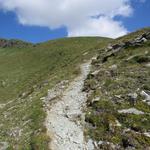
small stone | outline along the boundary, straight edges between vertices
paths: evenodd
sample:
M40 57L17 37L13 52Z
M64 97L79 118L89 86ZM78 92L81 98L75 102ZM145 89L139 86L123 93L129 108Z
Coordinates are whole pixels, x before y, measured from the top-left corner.
M84 56L88 54L88 52L86 52L82 55Z
M150 68L150 63L149 63L145 65L146 67Z
M45 100L45 97L41 97L40 100Z
M141 113L141 115L145 113L141 111L140 111L135 108L128 108L130 109L126 109L118 110L119 113L132 114L140 115Z
M144 134L145 136L150 137L150 132L145 132Z
M95 149L94 145L94 141L91 139L89 139L87 143L87 150L94 150Z
M9 148L8 142L0 142L0 150L7 150L8 146Z
M91 73L92 76L96 76L99 72L99 70L97 70Z
M141 96L145 98L146 101L150 101L150 96L148 92L147 93L144 91L143 90L140 94Z
M92 104L98 102L100 99L100 97L96 97L96 98L92 100Z
M116 70L118 68L116 64L113 65L109 67L109 68L113 70Z
M121 127L122 126L120 122L118 120L114 121L116 122L116 126L119 127Z
M128 95L130 103L134 106L136 104L138 95L136 94L138 93L132 93L128 94Z

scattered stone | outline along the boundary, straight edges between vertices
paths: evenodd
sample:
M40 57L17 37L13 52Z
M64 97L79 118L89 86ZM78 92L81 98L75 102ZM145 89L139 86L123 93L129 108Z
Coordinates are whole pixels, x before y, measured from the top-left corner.
M108 45L106 49L105 47L105 52L108 52L112 50L114 48L110 45Z
M9 146L8 142L0 142L0 150L7 150L7 149Z
M95 142L91 139L89 139L87 143L87 150L95 150L94 143Z
M108 45L108 46L105 50L107 54L103 57L102 62L103 63L105 63L108 59L108 58L116 55L116 53L120 52L120 51L125 49L129 47L141 46L143 43L147 42L150 38L150 32L148 32L144 34L140 36L139 36L133 40L127 41L123 43L111 45ZM129 59L131 59L130 57Z
M128 61L130 61L131 60L138 55L134 55L129 57L125 60Z
M150 96L149 92L147 93L144 91L143 91L140 93L141 95L142 96L146 99L144 100L150 101Z
M145 136L150 137L150 132L145 132L144 134Z
M122 95L115 95L116 98L121 99L122 97Z
M122 126L120 122L118 120L114 121L116 122L116 126L119 127L121 127Z
M1 86L4 87L6 86L6 82L5 81L1 81Z
M18 47L22 47L26 45L26 46L31 45L33 44L29 43L17 40L12 40L0 39L0 47L4 48L11 47L15 47L13 46Z
M133 142L131 138L126 137L122 139L123 147L127 150L134 150L135 149L134 146Z
M119 44L114 44L116 45L112 45L113 50L120 48L122 46Z
M88 54L88 52L86 52L82 55L84 56Z
M92 104L98 102L100 99L100 97L97 97L92 100Z
M137 102L137 97L138 97L137 93L132 93L128 94L128 95L130 103L134 106Z
M109 68L113 70L116 70L118 68L116 64L113 65L109 67Z
M14 127L16 128L12 128L10 134L9 135L13 137L18 138L22 135L22 131L24 131L18 127Z
M0 109L4 108L5 106L5 104L0 104Z
M118 110L119 113L132 114L141 115L139 114L144 114L144 112L140 111L135 108L129 108L131 109L126 109Z
M146 99L142 100L147 103L149 106L150 104L150 91L144 92L146 91L143 91L139 94Z
M98 144L98 148L96 150L100 149L111 150L120 150L120 146L116 144L116 145L113 143L106 141L99 141Z
M150 68L150 63L147 63L145 66L149 68Z
M85 122L85 116L83 112L83 109L86 104L86 95L87 94L82 91L84 85L84 81L87 77L90 71L90 66L91 62L90 62L83 64L81 69L81 73L74 81L70 83L68 87L64 89L61 89L59 94L58 90L49 91L48 93L49 103L51 99L54 96L60 95L60 97L58 97L56 102L51 105L51 109L47 110L47 117L45 123L47 130L49 136L53 135L50 145L50 149L65 150L69 149L70 150L85 149L86 145L84 137L84 132L82 124Z
M97 70L91 73L90 74L90 75L95 76L99 73L99 70Z

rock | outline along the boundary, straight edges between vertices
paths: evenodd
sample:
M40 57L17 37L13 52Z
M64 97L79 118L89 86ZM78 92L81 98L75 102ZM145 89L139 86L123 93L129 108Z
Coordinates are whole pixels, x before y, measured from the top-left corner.
M105 63L108 59L109 58L113 56L114 56L116 55L112 52L111 52L105 56L104 57L102 60L102 63Z
M116 126L119 127L121 127L122 126L120 122L118 120L114 121L116 122Z
M123 146L126 150L129 149L127 150L132 150L133 147L134 149L134 145L131 138L128 138L126 137L122 139Z
M127 41L123 43L111 45L108 45L106 49L105 48L106 54L103 58L102 61L103 63L107 61L109 57L115 56L115 54L119 52L119 51L124 49L125 48L131 47L138 46L142 45L143 43L150 39L150 34L149 32L144 34L140 36L139 36L133 40Z
M147 42L148 40L147 39L143 37L142 40L143 42Z
M9 146L8 143L9 142L0 142L0 150L7 150Z
M114 50L120 48L122 46L119 44L114 44L116 45L112 45L112 47Z
M98 144L98 145L102 145L104 142L103 141L99 141Z
M146 93L145 91L141 91L140 95L145 98L146 101L150 101L150 93L148 92Z
M127 41L123 44L125 44L125 48L129 47L133 45L132 42L128 41Z
M101 149L100 150L102 149L103 150L120 150L120 146L116 144L116 145L113 143L106 141L99 141L99 145L98 143L99 146L100 147L95 150Z
M40 100L45 100L46 97L41 97Z
M149 68L150 68L150 63L147 63L145 66Z
M28 43L24 43L26 42L16 40L12 40L0 39L0 47L4 48L11 47L15 47L13 46L18 47L23 47L25 45L31 45Z
M91 62L92 65L97 64L99 59L98 58L96 59L92 59L92 64Z
M128 93L129 100L132 105L135 105L137 101L137 97L138 97L137 93L130 93L129 95Z
M130 109L126 109L118 110L119 113L132 114L141 115L145 113L141 111L140 111L135 108L128 108Z
M91 139L89 139L87 143L87 150L95 150L94 143L95 142Z
M109 68L113 70L116 70L118 68L116 64L113 65L109 67Z
M93 106L92 105L100 100L100 97L97 97L93 99L92 100L89 105L89 106Z
M88 52L86 52L82 55L84 56L88 54Z
M145 34L145 37L148 41L150 38L150 32L148 32Z
M6 82L5 81L1 81L2 88L3 87L7 86L6 85Z
M145 132L144 134L145 136L150 137L150 132Z
M99 70L97 70L93 72L92 71L91 75L96 76L99 72Z

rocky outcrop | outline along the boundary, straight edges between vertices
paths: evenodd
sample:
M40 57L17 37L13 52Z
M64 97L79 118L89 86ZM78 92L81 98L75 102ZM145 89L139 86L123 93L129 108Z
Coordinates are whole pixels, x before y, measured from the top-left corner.
M105 50L106 54L102 60L103 63L107 61L109 57L115 56L117 53L127 48L131 47L142 46L142 44L148 41L149 39L150 41L150 32L146 32L148 33L145 33L132 40L117 44L111 45L108 46Z
M0 47L4 48L11 47L21 47L29 45L30 45L32 44L21 41L17 40L12 40L0 39Z

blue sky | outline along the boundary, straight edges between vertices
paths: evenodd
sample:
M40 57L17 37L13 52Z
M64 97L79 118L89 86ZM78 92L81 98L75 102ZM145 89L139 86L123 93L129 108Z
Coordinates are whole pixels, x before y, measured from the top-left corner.
M134 9L134 12L132 16L128 18L121 18L123 22L125 27L131 32L144 27L150 27L150 0L148 0L143 3L137 3L137 1L135 0L133 0L132 5Z
M70 6L68 5L73 5L71 2L65 6L66 10L64 10L64 14L58 11L55 17L52 13L55 12L56 7L53 3L54 7L53 12L49 12L50 7L46 10L42 9L40 13L33 13L37 10L35 9L36 5L34 3L31 9L27 9L27 12L31 10L30 15L34 14L33 18L29 18L29 13L26 12L26 8L22 8L20 2L14 4L13 0L5 0L9 2L13 2L13 4L5 3L1 0L0 1L0 38L8 38L19 39L35 43L49 40L59 38L70 36L100 36L113 37L114 34L117 37L125 34L128 32L134 31L140 28L150 26L150 0L146 0L145 2L140 2L140 0L131 0L128 4L117 0L119 5L115 6L114 4L114 8L108 8L107 5L104 5L106 8L103 12L100 10L104 9L100 7L95 7L95 5L92 6L95 8L90 10L88 10L83 7L79 8L79 12L77 11L79 7L75 7L74 10L66 7ZM94 9L101 15L96 20L89 19L85 19L87 14L92 12L94 15ZM116 8L124 8L120 11L116 11ZM27 5L31 2L27 0L25 0ZM77 6L84 5L79 2ZM50 5L54 1L49 0ZM95 0L95 4L99 1ZM103 5L103 1L99 4ZM42 20L41 17L42 14L42 18L47 18ZM66 15L66 12L71 15ZM79 15L84 13L84 16ZM89 5L91 0L86 0L89 1ZM115 11L115 14L111 13ZM35 11L32 12L33 8ZM46 2L47 0L42 0ZM44 5L40 7L44 7Z

